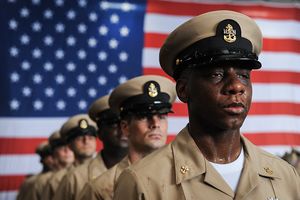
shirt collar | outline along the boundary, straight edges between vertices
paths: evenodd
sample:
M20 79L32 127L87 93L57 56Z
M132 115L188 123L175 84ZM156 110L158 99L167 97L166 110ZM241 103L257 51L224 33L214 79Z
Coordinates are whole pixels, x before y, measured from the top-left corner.
M208 167L211 167L197 146L193 139L190 135L187 126L176 136L176 139L172 142L171 146L174 159L175 172L176 178L176 185L184 181L191 179L196 176L207 173ZM247 164L247 168L251 169L252 172L261 176L271 178L280 178L279 174L274 170L272 166L273 156L261 150L253 144L247 139L243 136L241 136L241 142L242 140L245 156L245 161L244 165ZM261 154L265 154L264 155L262 160ZM266 157L270 159L265 159Z

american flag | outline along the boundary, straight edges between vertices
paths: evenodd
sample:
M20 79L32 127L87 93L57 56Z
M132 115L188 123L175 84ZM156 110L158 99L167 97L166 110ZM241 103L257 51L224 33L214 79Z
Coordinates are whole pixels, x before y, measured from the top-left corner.
M86 112L90 103L99 97L108 93L117 85L133 77L143 74L156 74L166 76L160 68L158 60L159 49L167 35L177 26L191 17L209 11L223 9L241 12L255 19L262 30L264 37L264 46L260 59L263 65L262 69L252 73L253 89L253 102L250 113L241 130L251 141L274 154L281 155L292 147L300 149L300 4L228 2L161 0L135 1L57 0L1 0L0 5L0 55L1 71L2 76L0 80L2 92L0 103L0 199L6 200L15 198L19 186L26 174L37 173L41 170L38 157L33 153L36 145L47 138L51 133L59 128L68 116ZM172 140L178 131L185 126L188 120L186 106L178 101L174 105L174 113L169 118L169 140Z

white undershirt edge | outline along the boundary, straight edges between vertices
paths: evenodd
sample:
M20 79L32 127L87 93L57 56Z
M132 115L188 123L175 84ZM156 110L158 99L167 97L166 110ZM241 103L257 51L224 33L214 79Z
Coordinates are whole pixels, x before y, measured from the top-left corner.
M243 168L244 160L244 153L243 148L238 158L234 161L230 163L224 164L219 164L210 162L212 165L221 176L222 176L225 181L235 193L240 177Z

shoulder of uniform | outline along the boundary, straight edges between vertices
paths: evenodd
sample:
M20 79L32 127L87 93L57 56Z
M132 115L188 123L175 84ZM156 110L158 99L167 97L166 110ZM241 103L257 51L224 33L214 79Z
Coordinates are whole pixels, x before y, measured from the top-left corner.
M268 162L277 163L284 166L285 167L290 167L291 165L282 159L280 157L270 153L262 149L258 148L258 152L261 153L259 154L265 158L262 159Z
M103 183L109 180L110 181L111 179L112 181L114 177L116 172L117 166L118 165L114 165L113 167L109 169L105 172L94 179L93 178L92 183L99 184L103 182Z
M109 187L112 187L114 183L114 178L116 173L117 165L114 166L108 170L91 181L91 185L90 183L91 189L92 187L94 191L99 191L103 189L105 189Z
M294 167L284 160L277 156L265 151L265 150L258 148L257 147L257 152L259 152L260 167L261 172L265 172L268 174L272 173L275 177L275 174L278 178L295 177L296 177L297 173Z
M130 166L129 168L133 169L135 171L140 172L138 171L145 172L149 172L157 168L160 168L160 166L165 166L169 163L171 163L172 155L171 143L153 152L137 162ZM157 163L160 163L160 165L157 165Z

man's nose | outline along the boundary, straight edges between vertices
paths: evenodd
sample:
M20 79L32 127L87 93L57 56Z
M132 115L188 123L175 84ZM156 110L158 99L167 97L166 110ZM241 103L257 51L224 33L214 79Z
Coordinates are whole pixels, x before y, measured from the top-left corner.
M237 74L230 74L229 76L228 74L227 80L224 87L224 93L227 95L240 95L245 93L245 82L244 84L240 78L239 78Z
M149 121L151 130L152 129L161 127L160 126L160 124L161 120L159 116L157 115L153 115L148 119Z

